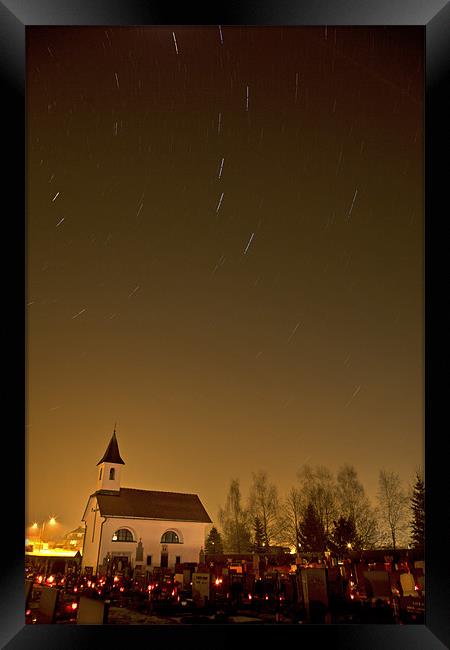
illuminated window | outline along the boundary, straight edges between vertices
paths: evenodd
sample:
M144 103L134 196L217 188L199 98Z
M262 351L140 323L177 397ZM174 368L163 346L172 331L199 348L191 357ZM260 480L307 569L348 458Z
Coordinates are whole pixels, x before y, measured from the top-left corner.
M102 478L102 469L104 468L100 468L99 479L100 481Z
M180 543L180 541L178 535L173 531L167 531L162 535L161 539L161 543L165 544L170 543Z
M115 478L115 469L113 468L111 468L109 474L109 480L114 480Z
M112 541L125 542L132 542L134 541L132 533L127 529L119 529L114 533L112 537Z

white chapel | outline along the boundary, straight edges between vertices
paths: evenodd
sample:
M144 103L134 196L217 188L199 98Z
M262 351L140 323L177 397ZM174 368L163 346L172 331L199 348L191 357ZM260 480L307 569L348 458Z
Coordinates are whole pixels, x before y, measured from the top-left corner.
M104 455L98 463L97 489L89 498L82 519L85 524L85 536L82 557L82 571L93 575L102 574L112 571L128 569L144 575L157 567L173 567L177 564L199 561L199 553L204 544L206 528L211 520L197 495L121 487L121 470L124 463L120 455L115 429Z

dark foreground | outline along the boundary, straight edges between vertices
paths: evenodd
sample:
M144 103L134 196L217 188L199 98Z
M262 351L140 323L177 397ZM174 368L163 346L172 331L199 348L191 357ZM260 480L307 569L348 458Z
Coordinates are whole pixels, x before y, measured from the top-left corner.
M272 572L259 578L229 574L220 579L206 573L200 574L195 571L184 582L178 582L173 574L164 575L148 583L116 576L93 579L77 576L55 576L29 575L26 581L26 624L47 624L161 625L224 624L252 625L333 624L424 624L425 607L423 582L411 573L397 575L376 569L355 571L348 581L343 581L340 573L321 567L303 567L288 573ZM196 578L201 575L206 576L204 584L198 588ZM407 585L413 585L408 592Z

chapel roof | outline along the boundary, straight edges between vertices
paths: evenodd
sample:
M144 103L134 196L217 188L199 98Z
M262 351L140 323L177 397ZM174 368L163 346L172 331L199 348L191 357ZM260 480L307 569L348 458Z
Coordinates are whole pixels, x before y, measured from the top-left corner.
M211 523L211 520L200 500L198 495L172 492L167 492L126 488L121 488L116 494L99 491L95 493L102 516L133 517L148 519L154 519L173 520Z

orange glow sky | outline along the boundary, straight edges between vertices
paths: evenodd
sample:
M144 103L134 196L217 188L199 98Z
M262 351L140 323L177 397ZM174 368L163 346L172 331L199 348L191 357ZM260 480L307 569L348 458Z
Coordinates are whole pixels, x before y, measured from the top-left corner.
M326 465L335 472L345 461L354 464L370 497L374 499L380 467L398 471L406 484L423 461L423 30L414 28L230 28L90 28L28 28L27 401L27 521L56 515L62 527L78 527L89 494L96 488L96 465L108 443L116 420L119 448L125 463L121 478L125 487L198 493L213 520L225 499L230 479L238 476L245 496L254 470L266 469L283 496L296 481L296 472L304 462Z

